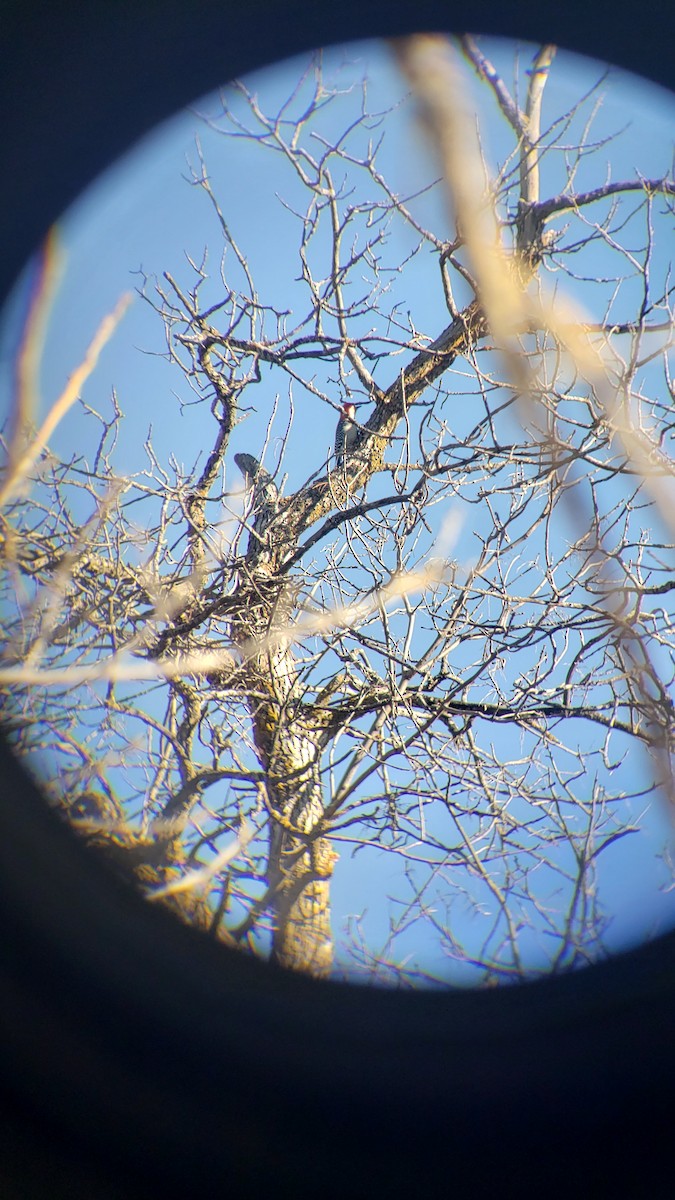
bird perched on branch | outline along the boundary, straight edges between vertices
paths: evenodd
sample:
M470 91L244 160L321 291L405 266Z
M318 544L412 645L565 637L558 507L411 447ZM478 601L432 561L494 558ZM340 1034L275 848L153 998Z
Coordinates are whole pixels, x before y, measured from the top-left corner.
M355 413L357 405L350 402L341 406L339 418L336 429L334 447L334 454L337 467L342 469L347 465L349 457L359 433L359 428L355 421Z
M252 524L256 534L260 538L278 513L279 491L270 474L253 455L246 453L237 453L234 457L236 463L244 477L246 491L252 490Z

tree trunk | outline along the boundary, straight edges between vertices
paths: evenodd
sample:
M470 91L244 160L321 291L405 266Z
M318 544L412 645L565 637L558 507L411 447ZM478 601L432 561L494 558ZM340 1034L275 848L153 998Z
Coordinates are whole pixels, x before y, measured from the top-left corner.
M330 915L330 879L337 856L320 830L324 810L320 778L320 761L326 733L309 706L301 703L296 668L285 631L291 620L294 590L287 580L272 579L266 570L253 569L241 581L233 633L245 661L245 683L258 758L266 775L265 802L269 810L268 905L273 917L272 959L282 965L317 976L326 976L331 970L333 955Z

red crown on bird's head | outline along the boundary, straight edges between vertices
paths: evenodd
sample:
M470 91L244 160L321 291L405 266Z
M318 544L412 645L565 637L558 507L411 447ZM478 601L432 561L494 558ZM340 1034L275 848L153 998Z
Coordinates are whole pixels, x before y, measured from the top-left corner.
M352 419L355 417L355 413L357 405L353 402L349 402L342 405L340 409L342 416Z

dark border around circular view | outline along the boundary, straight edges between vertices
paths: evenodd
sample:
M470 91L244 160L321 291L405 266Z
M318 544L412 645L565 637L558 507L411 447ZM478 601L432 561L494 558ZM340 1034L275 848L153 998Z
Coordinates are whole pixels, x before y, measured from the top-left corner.
M670 1175L674 1067L675 934L573 976L489 992L395 993L311 982L226 951L129 892L49 814L37 790L0 745L0 881L3 1129L0 1150L0 1190L5 1197L132 1197L172 1192L257 1196L265 1190L320 1195L423 1195L432 1188L467 1196L490 1194L662 1195ZM453 15L445 4L343 0L338 10L297 0L259 0L250 7L224 0L39 3L4 3L1 82L6 249L1 266L2 295L49 225L93 177L155 123L226 79L321 43L440 27ZM552 9L529 0L510 7L482 1L454 15L473 30L550 41L621 65L670 86L675 8L653 3L641 24L627 4L580 0Z

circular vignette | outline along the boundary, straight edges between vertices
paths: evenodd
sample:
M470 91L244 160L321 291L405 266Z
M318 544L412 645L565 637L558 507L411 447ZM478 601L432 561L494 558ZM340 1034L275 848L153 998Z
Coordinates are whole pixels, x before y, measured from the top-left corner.
M582 1169L591 1194L625 1194L654 1187L667 1171L667 1093L675 1065L675 1048L669 1035L675 988L675 934L574 976L492 993L396 994L315 983L226 952L128 892L50 816L36 791L3 748L0 871L5 949L2 981L5 1040L1 1067L7 1100L2 1173L8 1195L156 1195L160 1187L241 1186L248 1195L273 1185L332 1195L344 1191L421 1191L442 1181L527 1192L527 1178L555 1165L563 1190ZM5 49L9 140L8 249L3 266L3 292L53 219L100 170L157 121L225 79L329 40L437 28L442 22L437 4L387 5L375 0L364 14L348 1L333 18L302 3L259 4L247 14L215 1L185 6L170 2L134 6L70 5L66 13L32 4L9 5ZM518 20L485 4L471 10L471 25L485 32L557 40L567 48L612 60L666 85L673 10L662 10L637 41L631 24L614 5L610 29L601 4L578 4L544 20L540 6L518 5Z
M112 6L103 0L70 0L67 4L43 6L32 0L4 0L0 104L3 110L3 152L8 185L3 189L5 242L0 268L0 298L4 296L50 225L100 172L164 118L230 79L320 45L446 28L451 14L441 0L372 0L366 5L346 0L338 14L306 0L258 0L253 18L230 0L197 0L189 15L179 0L124 0ZM477 0L467 17L471 31L531 41L551 41L564 48L610 62L671 88L673 80L671 45L667 30L673 26L672 8L661 2L654 8L654 19L637 33L627 0L612 5L611 20L600 0L571 0L563 7L544 8L538 0L522 0L510 6L494 0Z

